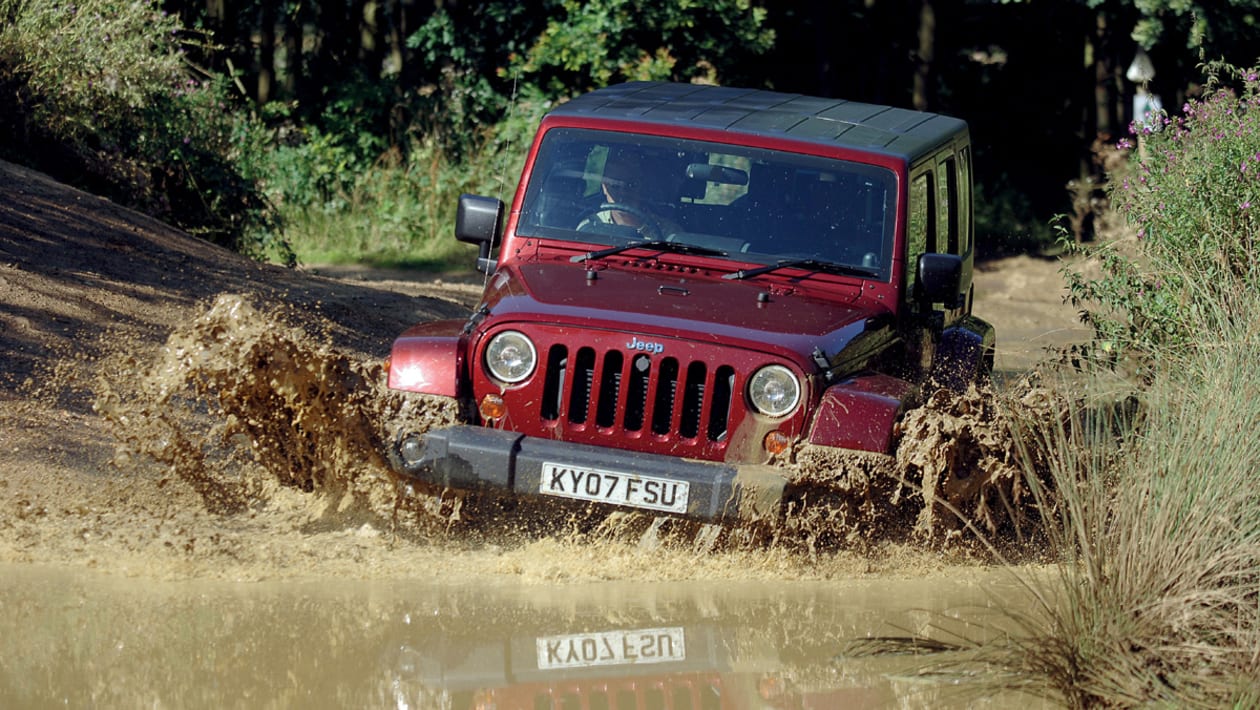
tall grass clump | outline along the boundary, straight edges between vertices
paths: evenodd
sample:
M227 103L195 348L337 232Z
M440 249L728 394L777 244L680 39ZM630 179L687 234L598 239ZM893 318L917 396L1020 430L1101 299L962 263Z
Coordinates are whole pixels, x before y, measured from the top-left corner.
M1091 405L1074 407L1066 425L1025 433L1032 445L1050 453L1049 488L1039 489L1049 544L1060 558L1054 574L1028 582L1035 600L1031 608L1011 609L1020 632L979 649L979 657L1001 671L1002 685L1026 688L1074 707L1255 707L1260 701L1260 493L1255 486L1260 470L1260 383L1260 327L1238 321L1174 367L1161 370L1142 395L1140 414L1117 435L1116 422ZM1260 308L1260 297L1237 294Z
M1113 205L1132 227L1132 236L1097 248L1101 277L1069 284L1097 331L1098 353L1125 353L1137 364L1138 414L1119 427L1076 383L1063 399L1079 402L1063 420L1023 434L1030 450L1049 453L1049 471L1029 471L1042 508L1046 536L1059 561L1049 578L1029 580L1033 606L1010 612L1019 632L981 645L975 651L1004 685L1021 687L1076 707L1260 707L1260 396L1260 295L1254 251L1259 223L1255 218L1260 154L1260 77L1218 66L1204 98L1185 104L1180 115L1135 128L1132 158L1124 174L1113 175ZM1105 380L1086 380L1086 392Z
M185 44L206 39L185 30L175 16L163 12L157 0L0 0L0 89L6 98L0 105L0 155L46 171L62 179L148 213L208 239L245 252L261 252L277 246L274 216L243 161L264 139L260 126L232 108L226 79L198 72L185 60Z

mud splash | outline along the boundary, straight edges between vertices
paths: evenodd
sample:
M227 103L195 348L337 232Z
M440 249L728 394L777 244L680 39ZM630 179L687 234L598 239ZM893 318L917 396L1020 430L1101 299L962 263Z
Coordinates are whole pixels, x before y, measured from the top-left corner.
M792 472L788 510L778 539L793 539L812 550L840 546L862 546L889 540L931 546L972 545L982 538L990 544L1024 540L1034 534L1039 511L1028 489L1028 471L1041 478L1046 456L1035 443L1022 440L1017 432L1033 430L1064 415L1063 401L1027 378L1006 392L972 386L963 393L944 388L933 391L922 405L907 412L894 431L894 454L887 456L805 445L797 446L788 465Z
M473 532L485 539L549 536L651 548L674 547L701 552L776 547L815 554L840 548L861 549L887 541L950 544L975 533L999 537L1026 526L1033 513L1009 420L1050 416L1053 408L1029 391L1021 398L972 389L962 394L938 390L899 424L895 456L869 455L801 445L790 455L788 495L783 517L731 528L634 513L607 514L563 504L522 505L515 501L426 489L392 475L382 457L386 435L404 421L418 431L455 422L458 414L444 399L407 396L386 389L380 364L336 349L322 332L319 317L263 308L244 295L221 295L198 317L173 332L155 361L117 353L100 366L95 409L110 424L119 442L115 459L120 466L137 457L151 458L198 494L210 514L232 515L263 506L285 489L308 493L321 502L316 514L322 527L363 522L398 533L428 533L436 529Z
M326 516L364 514L379 520L393 518L397 505L396 485L381 456L384 425L402 415L437 425L454 417L438 403L402 398L384 388L379 364L336 351L319 331L297 325L298 316L275 310L267 312L243 295L220 295L203 314L172 333L154 363L118 352L101 364L94 408L110 425L119 442L114 462L122 467L139 455L165 464L169 473L195 490L211 513L231 515L269 500L281 486L317 494L327 501Z
M947 542L983 535L991 540L1022 539L1035 532L1035 524L1039 511L1028 487L1029 472L1044 480L1047 456L1038 443L1025 440L1017 432L1035 431L1065 417L1067 408L1062 398L1034 384L1034 379L1027 378L1002 396L990 389L970 388L961 394L944 388L932 394L924 405L908 412L898 425L894 435L898 443L895 456L898 482L891 501L910 500L916 508L912 532L918 540Z

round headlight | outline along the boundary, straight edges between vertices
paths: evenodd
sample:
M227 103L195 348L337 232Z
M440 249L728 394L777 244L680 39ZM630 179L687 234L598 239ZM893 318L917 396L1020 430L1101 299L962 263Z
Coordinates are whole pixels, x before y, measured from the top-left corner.
M776 417L784 416L795 409L800 399L801 389L799 381L792 371L781 365L769 365L758 370L749 380L748 391L750 402L756 410L765 415Z
M518 331L505 331L492 337L485 350L485 365L490 374L497 379L509 384L520 382L530 376L534 370L537 360L536 349L528 337Z

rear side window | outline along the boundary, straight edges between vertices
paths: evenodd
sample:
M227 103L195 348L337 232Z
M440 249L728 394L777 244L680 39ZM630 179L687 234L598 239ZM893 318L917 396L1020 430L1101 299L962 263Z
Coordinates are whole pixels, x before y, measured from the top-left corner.
M960 203L958 195L959 187L959 177L956 159L952 155L943 161L940 173L942 175L939 207L941 232L938 236L937 251L952 254L960 254L960 221L961 217L958 207Z
M907 231L907 252L905 282L905 294L912 294L916 282L918 257L928 250L929 238L935 243L936 235L936 221L935 190L932 170L928 170L913 178L910 185L909 196Z
M739 176L749 176L753 162L748 157L715 152L709 154L707 164L710 175L717 177L725 175L734 176L736 180L706 180L703 194L692 198L693 204L704 205L723 205L728 206L748 194L749 188L747 180Z

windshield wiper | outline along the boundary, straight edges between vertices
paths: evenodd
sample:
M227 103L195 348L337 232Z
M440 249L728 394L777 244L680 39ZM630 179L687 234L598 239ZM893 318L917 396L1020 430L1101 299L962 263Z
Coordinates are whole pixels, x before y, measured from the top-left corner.
M578 263L613 255L632 249L639 248L656 249L678 253L717 256L728 256L726 251L680 242L661 240L646 240L630 242L626 244L589 252L571 257L570 262Z
M723 275L723 279L745 279L785 268L805 268L835 274L873 278L879 278L878 270L811 258L782 259L776 263L750 269L737 271Z

